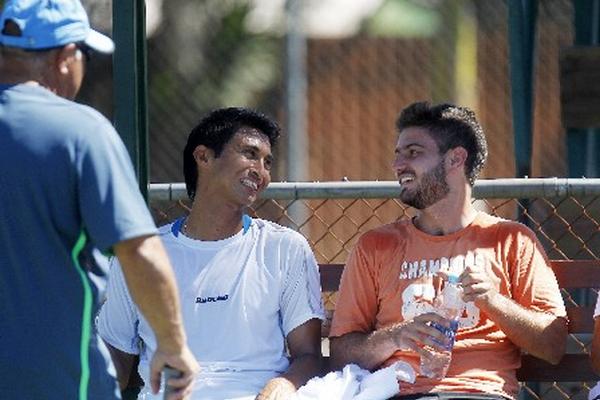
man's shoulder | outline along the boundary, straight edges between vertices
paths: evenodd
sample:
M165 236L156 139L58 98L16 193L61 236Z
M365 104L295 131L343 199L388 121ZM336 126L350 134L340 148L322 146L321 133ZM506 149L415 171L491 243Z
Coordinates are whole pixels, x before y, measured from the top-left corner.
M48 110L50 116L60 120L63 118L69 118L67 122L79 122L95 124L100 123L110 123L102 114L90 106L82 104L76 102L59 96L46 89L34 86L20 85L17 90L21 99L30 99L26 104L30 107L36 108L36 106L44 108Z
M163 243L167 246L170 243L175 240L176 240L176 237L172 234L174 225L178 223L178 220L175 220L175 221L162 225L158 227L158 235Z
M359 237L359 243L363 245L392 241L395 243L402 238L407 236L410 223L410 220L403 219L376 227L365 232Z
M159 236L165 236L169 234L170 233L175 222L175 221L159 226L158 228L158 232Z
M535 234L531 228L520 222L503 218L485 213L480 213L477 222L481 227L495 227L499 235L504 236L523 235L529 237L535 237Z
M39 138L50 140L56 139L67 143L71 140L94 140L97 135L98 130L109 132L114 131L110 122L99 112L91 107L61 97L42 87L33 85L19 84L5 89L13 110L22 116L18 119L18 125L28 124L37 132L43 133ZM89 134L92 129L94 134Z
M294 242L307 242L306 238L299 232L288 227L283 226L275 222L258 218L253 218L253 223L258 230L263 234Z

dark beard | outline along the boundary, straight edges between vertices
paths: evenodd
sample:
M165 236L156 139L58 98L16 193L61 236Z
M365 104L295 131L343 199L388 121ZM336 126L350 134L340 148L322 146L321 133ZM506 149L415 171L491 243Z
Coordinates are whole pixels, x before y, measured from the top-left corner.
M440 161L437 166L423 175L420 184L412 191L406 190L401 192L400 196L400 200L405 204L419 210L422 210L436 203L446 197L450 190L445 177L446 176L444 162Z

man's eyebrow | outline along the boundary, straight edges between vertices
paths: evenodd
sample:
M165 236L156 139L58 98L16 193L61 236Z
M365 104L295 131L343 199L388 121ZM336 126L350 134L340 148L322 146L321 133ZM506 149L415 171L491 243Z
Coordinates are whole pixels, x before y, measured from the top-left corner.
M240 146L240 150L253 150L259 152L260 152L260 148L258 145L250 144L241 144ZM272 161L274 157L272 153L270 153L264 158L268 158Z
M397 152L400 151L408 149L412 147L425 148L425 146L419 143L415 142L411 142L401 147L397 147L395 151Z

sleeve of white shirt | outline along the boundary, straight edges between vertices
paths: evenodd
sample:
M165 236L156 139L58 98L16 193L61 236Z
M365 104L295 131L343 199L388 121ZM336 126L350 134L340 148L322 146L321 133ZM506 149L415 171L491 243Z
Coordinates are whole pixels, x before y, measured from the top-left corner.
M284 253L288 256L283 260L284 266L283 276L284 280L280 299L281 315L283 331L286 336L294 329L313 318L324 319L324 311L321 294L320 277L317 262L306 239L294 231L290 240L289 250Z
M598 296L596 303L593 317L596 318L600 316L600 296Z
M101 309L97 321L98 332L102 339L117 349L130 354L139 354L140 350L139 346L140 342L137 330L139 320L137 308L132 300L126 285L123 273L120 265L115 256L111 263L106 295L106 300Z

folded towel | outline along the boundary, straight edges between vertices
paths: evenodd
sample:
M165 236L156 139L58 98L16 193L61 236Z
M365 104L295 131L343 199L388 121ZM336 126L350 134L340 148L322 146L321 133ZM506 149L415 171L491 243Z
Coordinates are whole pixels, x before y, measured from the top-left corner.
M364 376L360 384L360 390L358 394L354 396L353 400L385 400L399 393L399 381L414 383L415 377L415 372L409 364L399 361L386 368L381 369L371 374Z
M299 389L295 396L294 400L385 400L399 393L399 380L414 383L415 372L409 364L399 361L389 366L372 373L353 364L346 365L342 371L331 372L322 378L318 377L312 379Z

